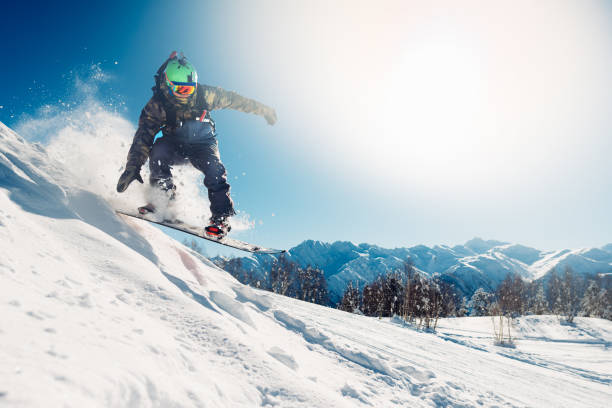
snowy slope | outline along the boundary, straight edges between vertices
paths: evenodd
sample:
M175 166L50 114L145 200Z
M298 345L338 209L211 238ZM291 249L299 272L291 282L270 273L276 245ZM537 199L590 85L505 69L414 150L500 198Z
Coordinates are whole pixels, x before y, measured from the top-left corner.
M397 322L354 315L252 289L239 284L231 276L145 222L117 217L104 199L90 191L70 185L70 173L59 164L47 158L43 147L29 145L0 123L0 401L0 407L238 407L277 406L281 407L528 406L605 407L612 396L611 343L612 323L596 319L579 319L575 327L560 327L554 318L525 319L515 328L520 340L516 349L493 347L487 321L476 318L444 320L438 334L416 331Z

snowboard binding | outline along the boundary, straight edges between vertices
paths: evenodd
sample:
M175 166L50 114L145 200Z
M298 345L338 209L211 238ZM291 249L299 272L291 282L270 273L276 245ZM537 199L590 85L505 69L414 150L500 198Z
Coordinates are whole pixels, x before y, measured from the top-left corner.
M220 239L224 238L231 229L231 227L226 217L212 217L209 225L205 229L206 235L211 238Z

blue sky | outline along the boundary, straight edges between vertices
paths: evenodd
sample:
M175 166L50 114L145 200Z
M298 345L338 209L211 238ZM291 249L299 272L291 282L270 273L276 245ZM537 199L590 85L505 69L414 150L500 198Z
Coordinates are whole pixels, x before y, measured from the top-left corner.
M11 2L0 30L4 86L0 87L0 120L10 126L23 122L45 104L58 105L72 94L75 76L95 63L110 79L99 89L97 97L135 125L141 108L151 95L153 73L173 49L182 50L199 69L200 82L233 90L277 108L279 123L271 128L262 118L231 111L215 112L222 158L227 167L237 207L256 221L255 228L236 237L275 247L291 247L305 239L366 241L388 247L422 244L459 244L475 236L522 243L544 249L597 246L612 242L611 139L612 78L612 11L607 1L550 1L537 2L451 2L388 1L376 6L369 2L197 1L63 2L61 8L45 1L35 6Z

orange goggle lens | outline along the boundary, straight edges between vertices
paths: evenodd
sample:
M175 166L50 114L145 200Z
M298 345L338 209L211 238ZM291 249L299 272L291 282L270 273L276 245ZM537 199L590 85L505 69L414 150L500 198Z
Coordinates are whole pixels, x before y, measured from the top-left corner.
M191 95L195 92L196 88L196 83L190 83L170 82L170 80L168 84L170 89L174 95L181 97L186 97Z

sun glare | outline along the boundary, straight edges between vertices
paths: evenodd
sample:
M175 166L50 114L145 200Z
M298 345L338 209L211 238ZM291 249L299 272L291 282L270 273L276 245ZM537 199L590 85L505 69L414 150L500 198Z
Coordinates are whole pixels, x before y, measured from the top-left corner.
M487 138L493 137L491 115L487 113L487 82L478 52L471 46L460 47L455 43L440 40L406 45L398 54L384 76L364 99L377 102L370 106L367 119L362 120L357 134L343 130L338 132L339 137L347 138L346 144L352 151L351 157L368 158L368 168L377 167L376 174L382 174L391 182L406 182L415 187L434 187L456 185L461 189L462 181L473 180L486 174L483 168L489 158L486 150L491 147ZM355 122L357 118L349 116L347 122Z
M385 156L399 167L400 171L409 172L417 170L428 173L432 177L454 177L466 175L473 171L477 163L466 163L460 158L468 154L472 156L480 154L481 122L477 125L483 110L483 80L478 59L467 50L444 44L424 44L407 52L389 76L386 100L388 105L383 107L384 120L381 124L380 148Z
M361 1L358 6L325 2L299 7L285 5L282 12L294 18L246 19L248 31L266 32L266 25L280 24L278 31L267 35L262 43L270 43L283 52L275 52L279 94L287 104L285 114L294 113L300 136L287 139L285 148L308 152L306 160L360 185L367 180L371 185L408 186L411 190L446 191L453 194L496 193L501 185L512 195L517 188L539 190L541 185L560 182L582 141L596 137L592 128L607 126L596 109L608 109L606 88L610 78L604 57L609 54L609 28L599 6L550 1L538 7L527 1L512 5L481 1L461 5L449 0L437 6L415 2L389 2L384 9ZM269 63L261 68L261 75L268 75ZM254 54L252 61L262 59Z

